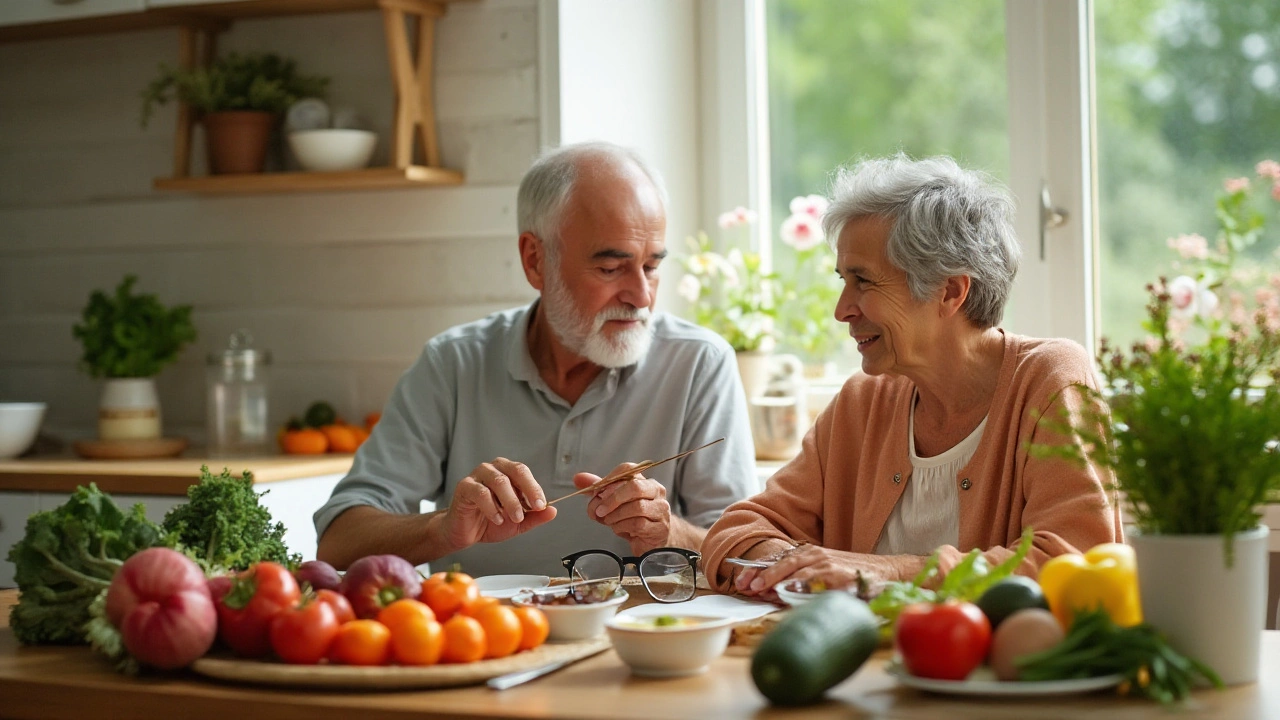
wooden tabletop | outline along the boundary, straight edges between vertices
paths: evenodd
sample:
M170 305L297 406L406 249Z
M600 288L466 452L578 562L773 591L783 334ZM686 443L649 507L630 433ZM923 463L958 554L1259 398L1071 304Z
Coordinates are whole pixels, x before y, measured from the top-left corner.
M849 680L833 689L824 703L801 709L771 708L751 683L747 651L732 648L702 675L672 679L645 679L632 676L614 652L608 651L544 678L501 692L483 686L443 690L396 692L326 692L243 686L214 682L189 672L133 678L114 674L102 659L81 647L20 647L7 627L0 631L0 713L3 717L81 720L85 717L174 717L215 720L323 720L484 717L489 718L609 718L613 720L714 720L740 718L873 718L922 720L939 718L1009 720L1048 718L1114 720L1239 718L1280 719L1280 635L1272 630L1264 634L1262 676L1272 682L1196 692L1190 702L1173 713L1150 701L1118 697L1111 693L1032 699L961 699L924 693L901 687L883 671L888 654L880 651Z
M353 454L327 454L323 455L282 455L235 458L184 457L169 459L137 460L88 460L62 457L0 460L0 491L71 492L78 486L94 482L102 491L110 493L186 496L187 488L199 478L201 466L207 465L213 473L220 473L225 467L238 475L247 469L253 472L255 484L318 476L345 473L351 468Z

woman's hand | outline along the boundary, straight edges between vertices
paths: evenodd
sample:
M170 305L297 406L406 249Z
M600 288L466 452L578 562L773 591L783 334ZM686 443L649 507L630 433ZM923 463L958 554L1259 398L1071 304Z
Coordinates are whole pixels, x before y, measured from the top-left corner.
M885 572L884 559L880 556L827 549L812 545L800 545L758 560L774 561L770 568L745 568L735 580L736 589L743 594L771 601L778 601L773 588L778 583L789 579L807 580L820 580L829 588L843 588L861 581L877 585Z

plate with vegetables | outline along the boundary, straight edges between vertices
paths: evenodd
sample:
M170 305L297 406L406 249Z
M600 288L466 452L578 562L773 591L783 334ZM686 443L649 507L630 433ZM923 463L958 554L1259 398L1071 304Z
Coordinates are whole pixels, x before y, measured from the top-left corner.
M903 685L920 690L945 694L979 696L1015 696L1028 697L1088 693L1115 687L1123 681L1123 675L1111 674L1095 677L1046 681L1000 681L986 668L981 668L962 681L923 678L911 675L899 663L890 663L884 670Z

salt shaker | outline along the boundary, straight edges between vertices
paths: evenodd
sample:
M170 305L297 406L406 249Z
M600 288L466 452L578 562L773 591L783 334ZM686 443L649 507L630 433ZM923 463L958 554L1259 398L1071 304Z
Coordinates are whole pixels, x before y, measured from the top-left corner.
M212 456L238 456L263 454L268 451L268 366L270 362L270 352L252 348L252 336L242 328L231 334L227 348L221 352L211 353L208 358L207 381L207 442Z

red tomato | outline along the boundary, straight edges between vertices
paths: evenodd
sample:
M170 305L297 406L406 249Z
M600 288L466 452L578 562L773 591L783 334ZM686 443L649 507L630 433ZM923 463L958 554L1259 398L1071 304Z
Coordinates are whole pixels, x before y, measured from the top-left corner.
M298 664L315 664L325 657L339 631L340 624L333 608L330 604L317 600L304 600L299 605L276 615L271 622L269 634L271 646L278 657L287 663Z
M261 562L236 576L229 591L216 599L219 636L235 653L244 657L263 657L271 651L270 624L276 615L293 607L300 598L300 591L296 581L287 568L274 562Z
M918 677L949 680L962 680L985 659L990 645L991 631L989 622L981 610L974 604L965 602L946 602L941 604L917 603L904 608L897 620L895 628L895 645L908 672Z
M355 619L353 608L347 598L338 591L326 589L316 590L315 597L317 602L328 604L333 610L337 618L338 624L340 625Z

